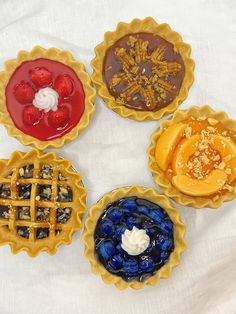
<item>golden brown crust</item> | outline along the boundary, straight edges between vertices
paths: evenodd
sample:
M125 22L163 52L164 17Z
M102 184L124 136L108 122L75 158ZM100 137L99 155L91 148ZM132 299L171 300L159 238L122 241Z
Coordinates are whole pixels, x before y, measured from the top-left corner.
M124 187L105 194L97 203L93 205L87 218L85 224L85 228L83 234L83 241L85 245L85 257L90 261L92 270L96 274L100 275L105 283L110 284L114 284L118 289L122 290L130 287L134 289L140 289L147 285L154 285L162 278L167 278L171 275L172 268L178 265L180 261L180 255L186 248L186 243L184 239L185 231L185 226L181 221L178 210L172 206L168 199L163 195L158 194L154 189L141 187L142 186L132 186L130 187ZM108 204L122 197L135 196L142 198L144 198L159 205L164 208L170 217L174 224L174 237L175 249L171 254L169 260L163 267L159 269L155 275L142 282L126 282L120 277L110 274L96 259L94 253L94 233L97 221L107 205Z
M20 168L28 164L34 164L35 170L39 169L40 162L48 164L53 168L54 172L51 185L54 187L54 191L57 190L56 185L60 184L61 185L66 184L72 189L73 195L73 200L69 203L58 203L54 200L52 195L52 201L44 202L44 206L49 206L51 209L50 221L46 223L37 222L32 219L28 223L29 227L33 229L44 225L48 227L50 231L50 235L48 238L37 240L32 234L28 239L18 236L16 232L16 220L10 216L9 221L0 218L0 245L9 244L13 253L17 253L23 250L27 251L28 255L34 257L38 255L41 251L45 251L51 255L55 254L58 246L62 244L70 244L72 240L72 236L74 232L81 229L82 225L82 218L86 208L85 202L86 200L86 191L82 184L81 178L80 174L76 172L71 168L71 164L69 160L62 160L54 153L43 153L36 150L32 150L24 154L23 152L16 151L12 154L9 160L0 160L0 183L6 182L6 178L13 169L12 181L12 194L11 199L1 199L1 205L10 203L10 208L13 216L16 211L16 206L22 204L22 200L14 200L13 194L15 193L14 188L15 179ZM57 223L55 226L55 212L57 207L61 207L64 206L68 206L72 208L71 218L64 224L59 225L61 232L56 236L54 232L57 227ZM37 201L31 197L26 203L30 202L31 214L31 219L33 214L35 215L35 206L40 207L40 201ZM49 181L36 178L33 179L27 179L28 184L30 180L31 180L33 194L34 187L36 182L42 183ZM68 180L59 182L56 179L60 171ZM21 223L25 226L25 221Z
M58 148L62 147L67 142L74 140L88 125L92 117L95 110L93 103L95 99L95 91L91 85L91 80L82 63L79 62L74 59L69 51L61 50L54 48L45 49L39 46L35 46L31 51L20 51L18 54L16 59L9 60L5 62L4 71L0 73L0 122L6 126L9 135L16 138L24 145L32 145L38 149L43 150L49 147ZM80 122L71 131L60 138L48 141L41 141L31 136L25 134L17 128L15 126L10 116L6 107L5 90L8 82L16 68L24 61L37 59L38 58L45 58L63 63L73 69L81 81L85 92L85 111L82 116Z
M130 118L138 121L151 120L158 120L164 115L169 114L176 110L180 103L182 103L187 97L189 89L193 82L194 78L193 74L194 68L194 62L190 57L191 49L190 45L184 43L180 35L172 30L168 24L157 24L154 19L150 17L148 17L143 20L135 19L130 23L120 22L114 32L106 32L104 35L104 41L95 48L96 57L92 60L91 64L94 71L92 76L92 80L96 85L98 94L103 98L109 108L126 118ZM178 96L167 106L157 111L137 111L126 107L118 103L113 96L111 96L103 79L103 62L106 52L114 43L125 35L138 32L147 32L159 35L160 36L174 45L175 49L181 54L185 67L185 76Z
M163 121L160 125L159 129L155 131L151 137L151 144L148 150L148 154L149 160L148 166L153 176L155 183L159 185L163 191L167 196L173 198L177 202L182 205L186 205L198 208L206 207L217 208L221 206L223 202L230 201L236 197L236 184L235 180L231 185L233 186L233 191L224 193L220 197L216 199L213 197L196 197L185 195L175 188L167 178L163 171L159 168L157 163L155 159L155 149L157 141L165 129L172 125L186 120L191 117L199 118L200 117L210 118L215 119L223 124L225 127L227 129L236 135L236 121L229 118L225 112L215 112L212 108L207 105L201 107L193 106L189 109L184 111L177 110L171 119Z

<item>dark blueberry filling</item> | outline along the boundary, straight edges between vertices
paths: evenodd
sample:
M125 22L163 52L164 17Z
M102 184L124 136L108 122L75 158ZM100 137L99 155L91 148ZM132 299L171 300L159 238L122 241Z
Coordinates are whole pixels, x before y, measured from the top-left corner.
M21 206L23 207L18 207L18 219L21 220L30 220L31 216L30 218L30 207L26 206Z
M28 185L20 185L19 188L19 198L22 199L30 199L31 193L31 184L26 184Z
M158 205L147 200L134 197L128 197L116 201L108 205L103 213L100 217L97 223L94 235L95 247L95 254L97 258L109 272L121 277L126 281L143 281L156 273L168 260L171 253L174 249L173 224L165 210ZM142 253L136 256L130 255L121 248L121 238L126 229L132 230L134 226L140 229L144 229L150 238L150 243L147 249Z
M21 226L17 227L17 231L18 235L24 238L29 239L29 228L25 226L21 227L19 227Z
M67 180L63 173L61 172L59 172L58 176L58 180L61 181L66 181Z
M27 165L19 169L19 171L20 177L25 178L31 178L33 177L34 165Z
M59 208L58 207L56 216L57 222L57 223L61 223L63 224L67 222L71 216L72 208L66 207L68 208Z
M0 187L0 198L2 198L6 199L10 198L11 193L10 188L10 184L1 184Z
M0 205L0 218L3 219L9 219L10 217L10 213L9 206Z
M73 198L73 194L71 188L68 186L59 186L58 191L58 201L61 202L71 202Z
M36 238L39 239L47 238L49 235L49 229L47 228L37 228L36 231Z
M52 190L51 186L47 185L39 185L38 188L38 193L39 199L46 200L50 200L51 198Z
M36 221L38 221L49 222L50 220L50 208L46 208L48 207L44 208L38 207L36 211Z
M40 178L45 179L52 179L53 175L53 168L49 165L45 164L41 166L40 173Z

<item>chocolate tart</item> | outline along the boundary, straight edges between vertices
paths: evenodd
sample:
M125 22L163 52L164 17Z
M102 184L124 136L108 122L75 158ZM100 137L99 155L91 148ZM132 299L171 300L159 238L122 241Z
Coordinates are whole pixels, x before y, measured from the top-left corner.
M236 121L229 118L227 114L223 112L216 112L206 105L202 107L194 106L187 110L183 111L176 111L172 118L161 123L159 129L155 131L151 138L151 144L148 150L149 162L149 168L153 176L155 183L159 185L163 191L167 196L172 198L181 205L187 205L198 208L207 207L216 208L221 206L223 202L233 200L236 194Z
M91 208L90 213L86 220L83 236L83 241L85 245L85 257L90 261L93 273L100 275L105 283L114 285L121 290L128 288L140 289L146 285L155 285L160 279L169 277L173 268L179 264L181 253L186 249L186 244L184 239L185 231L185 225L181 222L178 210L172 206L166 197L157 193L154 189L137 186L119 188L106 194Z
M32 150L26 153L17 151L12 154L9 160L0 160L0 245L9 244L13 253L17 253L23 250L33 257L37 256L41 251L45 251L51 255L55 254L59 245L64 244L70 244L72 240L72 236L74 232L81 229L82 225L81 220L86 209L85 201L86 195L86 191L82 183L79 173L73 169L69 160L63 160L54 153L43 153L36 150Z
M92 77L93 82L96 84L98 94L102 97L108 107L124 117L140 121L147 120L155 120L160 119L163 115L168 114L176 110L180 103L184 101L188 95L188 91L193 82L194 61L190 57L191 47L183 42L181 36L172 30L168 24L157 24L153 18L149 17L143 20L135 19L129 24L121 22L118 24L116 30L112 32L106 32L104 36L104 41L95 48L96 57L91 62L94 71Z
M0 123L5 125L10 136L17 138L23 145L31 145L41 150L50 147L58 148L63 146L66 142L74 140L88 125L94 112L94 107L93 102L95 98L95 91L91 86L91 81L82 63L76 61L68 51L62 51L55 48L46 49L37 46L30 51L20 51L15 59L6 61L3 72L0 73Z

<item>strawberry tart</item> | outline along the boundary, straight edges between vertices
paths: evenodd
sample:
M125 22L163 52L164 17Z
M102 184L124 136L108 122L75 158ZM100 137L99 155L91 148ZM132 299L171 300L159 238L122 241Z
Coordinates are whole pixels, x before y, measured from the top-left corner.
M30 52L21 51L16 60L11 60L5 63L5 70L0 73L0 122L7 127L9 134L17 138L25 145L33 145L39 149L43 149L49 146L55 147L59 147L63 146L65 142L75 139L84 128L88 126L89 122L94 111L93 103L95 96L95 92L90 84L90 78L84 69L82 64L74 60L70 53L66 51L60 51L54 48L46 50L40 47L36 47Z

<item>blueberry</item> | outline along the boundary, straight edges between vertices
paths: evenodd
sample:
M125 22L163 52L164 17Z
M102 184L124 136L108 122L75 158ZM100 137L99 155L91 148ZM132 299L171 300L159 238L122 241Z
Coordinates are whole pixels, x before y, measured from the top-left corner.
M115 223L120 223L123 215L121 209L117 208L118 207L113 207L115 208L110 209L107 214L108 217Z
M99 255L100 255L106 260L107 260L112 257L115 253L115 248L113 242L110 240L106 240L102 241L99 245L98 249Z
M138 266L138 262L135 260L130 259L126 261L125 261L123 266L124 268L124 270L127 276L134 276L138 274L139 267Z
M121 246L121 243L119 243L116 247L116 251L118 251L120 253L124 253L124 251Z
M164 219L164 215L162 211L159 209L155 209L151 210L149 215L152 219L155 222L159 223Z
M148 215L149 213L149 208L147 206L143 205L142 206L138 206L138 212L144 215Z
M108 236L108 237L114 234L115 228L111 220L106 219L104 220L100 223L99 228L100 233L104 236Z
M150 272L154 270L155 264L153 260L151 259L153 258L147 257L146 258L141 260L139 264L139 268L142 270L146 272Z
M173 247L173 242L171 238L169 238L166 236L161 235L157 240L157 243L161 250L166 251L171 250Z
M124 260L123 259L121 255L119 253L118 255L114 255L109 262L109 265L115 270L121 269L123 265Z
M121 241L122 234L124 233L127 228L124 226L120 226L116 229L115 233L115 237L117 241Z
M153 246L151 242L145 251L145 253L151 253L153 248Z
M169 252L165 251L162 251L160 256L163 262L165 262L169 257Z
M125 200L122 202L122 206L126 213L133 212L137 209L137 205L135 200L133 200L127 199L129 200Z
M145 223L142 224L142 229L144 229L149 237L153 237L157 234L158 230L158 228L157 227L153 227L152 225Z
M126 222L127 227L131 230L131 228L132 230L134 226L138 228L140 228L141 222L140 218L139 217L135 217L129 216Z
M163 234L166 235L171 235L173 232L173 224L171 220L167 219L166 219L162 221L160 225L160 229Z

